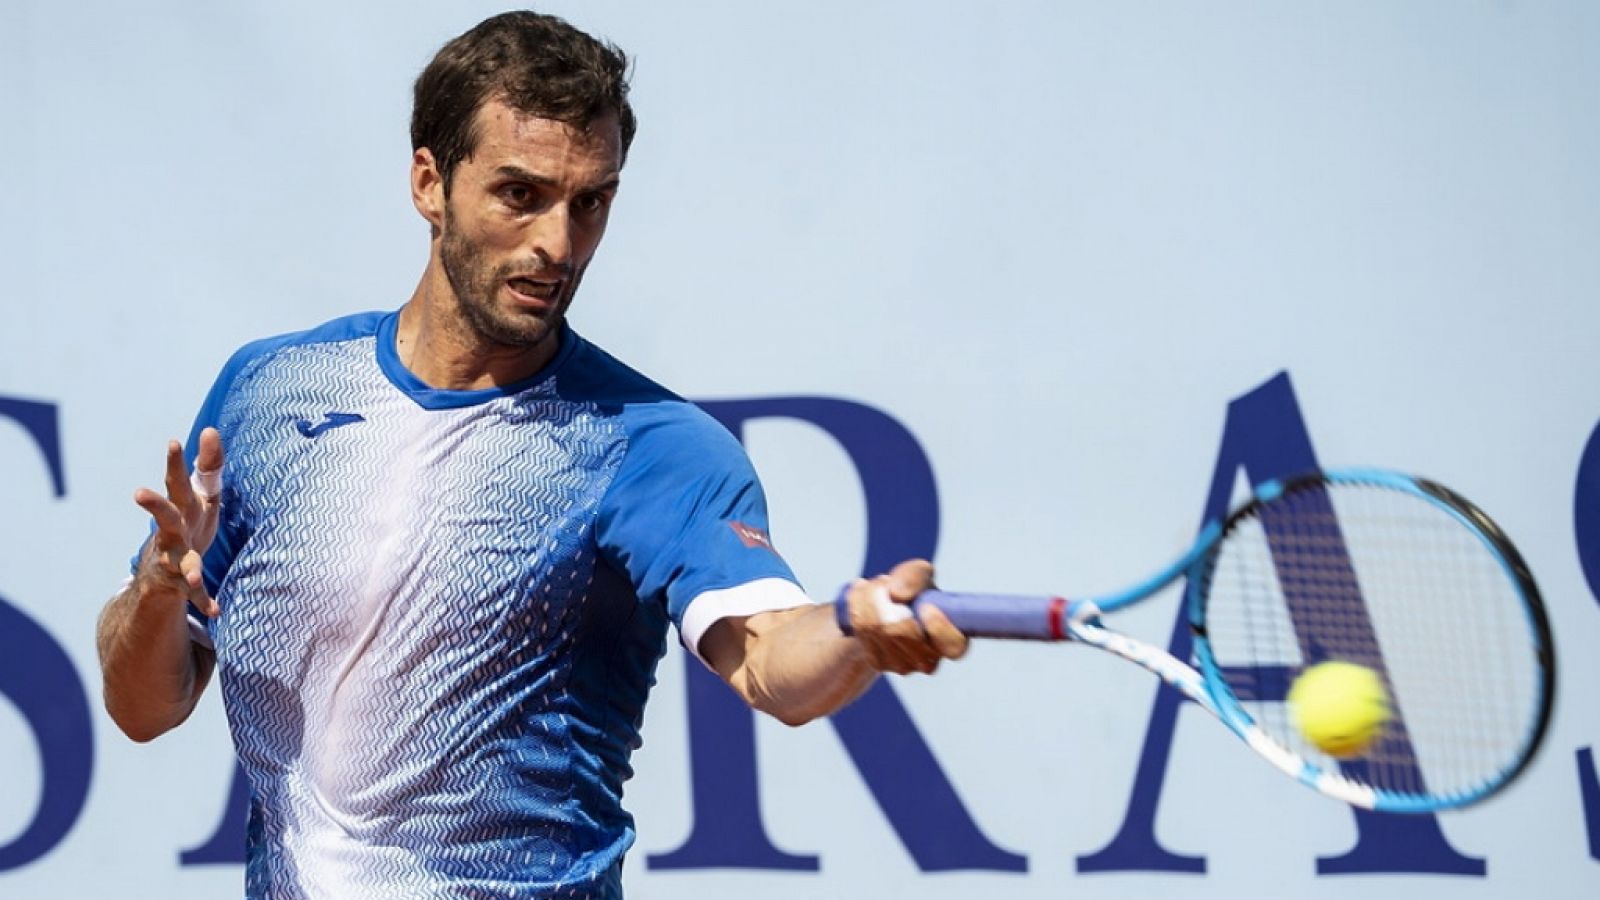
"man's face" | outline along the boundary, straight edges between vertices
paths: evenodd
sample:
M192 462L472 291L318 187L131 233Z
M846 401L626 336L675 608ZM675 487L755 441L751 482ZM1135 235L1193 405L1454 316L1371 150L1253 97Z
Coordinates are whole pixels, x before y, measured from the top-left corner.
M586 129L518 112L498 100L490 100L476 114L478 140L473 153L456 167L446 201L440 248L440 259L466 324L484 340L510 347L534 347L555 332L603 235L618 182L621 160L620 129L614 116L599 120Z

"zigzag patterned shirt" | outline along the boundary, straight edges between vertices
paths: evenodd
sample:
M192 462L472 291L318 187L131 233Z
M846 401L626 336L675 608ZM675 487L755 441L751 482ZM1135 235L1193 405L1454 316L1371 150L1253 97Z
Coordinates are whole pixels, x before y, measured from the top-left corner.
M403 367L394 350L397 313L367 313L246 346L228 362L198 416L189 450L207 424L220 429L227 458L221 531L206 557L206 581L223 611L197 638L212 642L235 746L252 788L246 881L249 898L399 898L618 897L621 859L634 834L620 797L666 632L696 598L773 579L787 589L794 575L765 540L766 512L761 487L738 442L711 418L566 329L556 359L530 379L504 388L453 392L429 388Z

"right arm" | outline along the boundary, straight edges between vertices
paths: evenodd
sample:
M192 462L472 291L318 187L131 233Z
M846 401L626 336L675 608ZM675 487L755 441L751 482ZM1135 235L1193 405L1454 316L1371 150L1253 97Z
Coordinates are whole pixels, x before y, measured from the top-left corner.
M107 604L98 621L97 636L107 711L122 731L135 741L146 742L182 723L194 709L216 664L212 650L192 639L186 611L190 603L210 617L219 614L217 604L205 591L201 560L217 530L223 452L217 431L207 428L200 436L193 484L188 476L181 447L175 442L168 443L165 496L144 488L135 493L135 502L151 514L157 528L143 550L131 581Z
M916 559L899 564L889 574L851 584L848 599L853 637L840 632L833 603L767 611L740 618L723 618L709 628L698 646L705 660L749 705L793 726L836 712L864 692L880 672L933 672L941 660L961 658L967 648L967 640L935 606L927 605L915 616L885 618L883 606L892 603L906 605L932 586L932 565Z

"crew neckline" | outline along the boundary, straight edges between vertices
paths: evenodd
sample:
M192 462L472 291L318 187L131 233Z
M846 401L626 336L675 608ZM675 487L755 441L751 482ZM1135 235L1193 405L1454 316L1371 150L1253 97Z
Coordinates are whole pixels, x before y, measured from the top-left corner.
M558 337L560 342L555 356L535 373L516 382L476 389L460 390L431 387L406 367L399 357L396 343L398 327L399 311L395 309L380 321L376 336L376 356L380 369L390 383L424 409L450 409L475 405L509 395L519 393L550 379L574 352L581 340L564 322Z

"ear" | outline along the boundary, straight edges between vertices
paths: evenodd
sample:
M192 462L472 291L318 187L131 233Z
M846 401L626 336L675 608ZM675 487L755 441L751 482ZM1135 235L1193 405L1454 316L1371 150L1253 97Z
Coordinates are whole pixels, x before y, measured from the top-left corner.
M425 147L414 151L410 172L411 192L415 208L430 224L434 235L441 233L444 224L446 200L443 179L431 150Z

